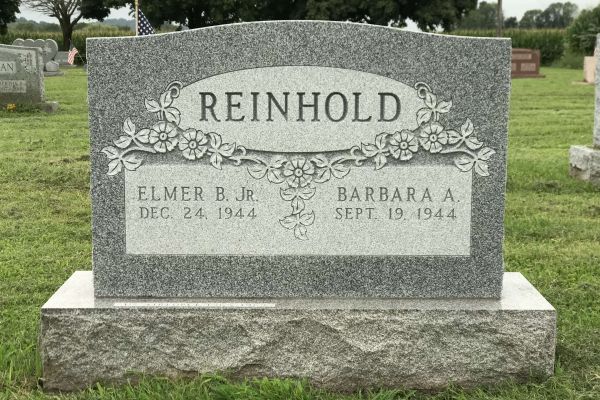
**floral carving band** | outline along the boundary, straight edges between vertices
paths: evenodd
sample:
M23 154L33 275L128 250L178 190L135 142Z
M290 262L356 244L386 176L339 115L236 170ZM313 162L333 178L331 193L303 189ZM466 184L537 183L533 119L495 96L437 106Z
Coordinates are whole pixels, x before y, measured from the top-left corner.
M248 172L254 179L265 179L274 184L280 185L280 197L290 204L290 214L279 219L281 226L293 232L296 239L307 240L307 227L315 222L314 211L307 211L306 202L315 196L317 185L333 178L341 179L349 173L351 165L360 166L370 161L377 171L390 162L408 163L418 151L442 155L453 154L455 166L464 172L474 171L481 176L489 176L487 161L496 153L493 149L485 146L476 136L473 124L469 118L457 129L448 128L441 117L448 113L452 106L452 100L440 100L427 84L419 82L415 86L418 97L423 100L424 107L419 109L416 116L418 127L412 130L400 129L392 133L384 132L377 134L372 143L362 143L339 154L297 154L265 155L258 151L249 150L237 143L224 143L220 133L180 128L180 111L173 106L173 99L177 98L183 85L179 82L171 82L157 100L145 99L146 110L159 118L153 126L137 130L130 117L124 121L121 135L101 151L109 158L107 175L115 175L126 169L134 172L143 162L143 153L160 154L178 151L186 160L193 161L207 158L214 168L221 169L224 163L232 163L238 166L245 164Z

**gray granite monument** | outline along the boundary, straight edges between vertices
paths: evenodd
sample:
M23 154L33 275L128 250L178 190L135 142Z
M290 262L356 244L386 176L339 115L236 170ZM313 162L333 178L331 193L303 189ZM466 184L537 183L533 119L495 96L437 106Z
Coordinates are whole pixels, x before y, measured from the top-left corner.
M43 58L44 74L45 77L54 76L60 76L65 74L59 70L59 64L54 59L58 52L58 45L54 39L25 39L18 38L13 41L13 45L17 46L34 47L41 49Z
M43 63L42 54L40 50L36 48L17 46L4 45L0 44L0 106L4 106L8 104L18 104L38 107L47 112L54 112L58 110L58 102L45 102L45 95L43 75Z
M570 175L578 179L584 180L600 186L600 71L597 70L600 68L600 63L596 62L596 91L595 104L594 127L592 147L579 145L571 146L570 151ZM600 51L597 51L600 46L600 36L598 34L595 54L596 60L600 55Z
M93 251L93 272L75 273L42 308L41 350L46 388L68 390L102 382L124 382L131 372L172 376L218 371L237 376L307 377L313 384L337 390L404 386L436 390L450 383L468 386L553 374L556 311L519 273L504 273L502 254L511 45L509 40L440 36L351 23L297 21L236 24L147 37L88 39Z
M44 102L43 64L41 51L37 49L19 46L0 45L0 104L5 105L10 103L31 104L38 104Z

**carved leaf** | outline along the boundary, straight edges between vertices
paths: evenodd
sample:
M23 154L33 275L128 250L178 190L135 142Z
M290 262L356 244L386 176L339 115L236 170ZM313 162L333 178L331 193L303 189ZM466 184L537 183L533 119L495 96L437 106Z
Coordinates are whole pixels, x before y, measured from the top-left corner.
M119 151L115 148L111 146L110 146L103 148L101 151L106 155L109 160L111 160L119 158Z
M486 161L490 159L490 157L496 153L493 149L486 147L482 149L481 149L478 154L478 159L481 160L486 160Z
M235 143L224 143L219 149L219 153L226 157L230 157L233 153L235 150Z
M347 175L350 171L349 167L341 163L338 163L331 166L331 172L335 178L340 179Z
M120 137L113 142L116 146L123 149L127 147L131 144L132 140L132 136L122 135Z
M270 167L271 168L280 168L287 160L287 158L283 156L276 156L271 160Z
M123 132L132 137L135 135L135 125L129 117L124 121L123 126Z
M166 108L170 106L172 103L172 97L171 92L170 90L161 94L160 99L159 97L160 105L163 107L161 108Z
M466 143L467 147L471 149L471 150L475 150L479 148L484 144L475 137L471 137L466 139Z
M296 188L292 187L280 188L280 195L283 200L287 201L291 201L296 198L301 198L299 199L307 200L313 197L316 192L316 188L313 186L306 186L304 187L300 187ZM296 214L296 212L293 213Z
M280 188L280 195L282 199L286 201L290 201L296 197L296 192L293 187L289 187L287 188Z
M126 169L132 171L136 170L142 163L143 159L138 156L139 155L133 154L127 154L129 155L125 155L122 159L123 164Z
M419 125L422 125L429 122L432 116L432 111L428 108L423 108L417 111L417 121Z
M329 164L329 162L326 156L322 155L316 155L310 160L318 167L323 168L328 166Z
M294 229L295 227L298 223L298 219L296 215L289 215L279 220L280 223L284 228L289 229Z
M308 238L306 234L307 230L305 226L299 225L297 225L294 229L294 233L295 237L301 240L307 240Z
M256 179L261 179L265 176L267 172L267 168L264 164L260 164L256 163L257 164L253 164L247 168L248 171L251 176Z
M445 132L448 134L448 140L449 144L455 144L462 140L463 138L459 132L453 130L449 130Z
M327 182L330 178L331 180L331 171L328 166L327 168L319 168L315 174L315 176L313 179L315 182L320 183Z
M161 111L161 108L159 104L156 100L150 99L145 99L145 105L147 110L152 113L156 113Z
M171 107L164 109L165 117L166 120L177 125L179 125L180 121L180 112L178 109Z
M220 170L222 169L222 163L223 157L217 152L213 152L210 158L210 162L213 167Z
M309 212L311 213L304 213L300 214L299 219L298 219L301 225L308 226L313 224L315 219L314 211Z
M217 149L221 146L222 140L220 135L216 133L212 132L208 134L210 139L210 144L212 148Z
M435 107L437 103L437 96L431 92L429 91L428 90L425 96L425 103L427 107L431 109L435 108Z
M378 170L382 168L387 163L387 159L385 155L381 153L374 158L375 165L375 169Z
M388 135L387 133L383 132L376 136L375 143L378 149L384 149L386 144L386 139Z
M362 143L361 149L364 154L368 157L372 157L379 153L377 152L379 151L375 145L373 144L367 143L369 144Z
M470 171L472 169L475 162L475 159L465 155L466 156L461 156L455 159L455 164L461 171L466 172Z
M142 143L147 143L149 142L149 138L150 130L146 128L141 130L135 135L135 139Z
M463 125L461 127L461 133L464 138L468 137L469 136L473 133L474 129L474 127L470 119L467 118L467 119Z
M110 161L108 165L108 170L107 175L115 175L122 171L122 165L121 160L117 158Z
M437 104L436 109L437 111L441 113L448 113L450 110L452 106L452 101L441 101Z
M326 167L324 168L318 168L316 171L314 178L313 177L314 182L321 183L328 181L331 177L331 172L330 168Z
M316 188L313 186L306 186L297 189L297 195L301 198L305 200L308 200L313 197L316 192Z
M284 178L281 170L277 169L269 168L267 174L267 179L272 183L279 184L283 182L285 178Z
M475 163L475 172L481 176L489 176L489 173L488 166L487 162L481 160L477 160Z

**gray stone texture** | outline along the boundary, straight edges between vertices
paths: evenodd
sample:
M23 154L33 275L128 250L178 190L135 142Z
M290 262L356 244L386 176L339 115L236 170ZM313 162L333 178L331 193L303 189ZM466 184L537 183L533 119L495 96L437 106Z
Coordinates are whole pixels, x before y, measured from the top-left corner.
M571 146L570 151L570 174L571 176L581 180L588 181L596 185L600 185L600 149L596 149L584 146Z
M0 104L16 103L19 104L41 104L44 100L43 62L41 50L35 48L5 45L0 44L0 64L6 65L10 64L11 68L10 71L6 69L0 74Z
M472 297L496 298L501 294L503 267L502 254L508 108L511 48L509 40L456 37L414 33L391 28L348 23L295 21L237 24L147 37L87 39L87 51L89 66L89 110L91 145L91 184L93 215L93 264L96 296L205 297L427 297L457 298ZM138 126L149 126L157 120L145 110L144 98L158 98L168 83L177 80L188 85L201 79L244 69L286 65L331 67L366 72L393 79L412 87L418 82L426 82L444 98L454 101L449 123L459 127L469 117L477 128L479 138L496 151L487 177L473 176L470 256L370 256L318 255L308 256L272 255L268 247L259 255L126 255L124 197L124 174L107 176L107 157L101 151L117 137L126 118L131 117ZM452 165L452 160L424 156L423 163ZM161 159L149 153L146 163L160 163ZM371 240L358 230L352 240ZM215 242L227 240L227 236L217 236ZM168 163L182 163L173 157ZM437 240L453 240L442 235Z
M505 380L523 381L550 376L553 372L556 326L556 311L520 273L505 273L501 299L473 300L342 299L334 300L304 299L189 299L135 300L94 298L91 272L80 271L74 274L42 308L40 344L44 390L72 390L88 387L96 382L122 383L140 373L173 377L194 376L198 373L225 371L233 377L304 377L317 386L344 392L369 388L398 388L441 389L451 382L466 387L500 383Z

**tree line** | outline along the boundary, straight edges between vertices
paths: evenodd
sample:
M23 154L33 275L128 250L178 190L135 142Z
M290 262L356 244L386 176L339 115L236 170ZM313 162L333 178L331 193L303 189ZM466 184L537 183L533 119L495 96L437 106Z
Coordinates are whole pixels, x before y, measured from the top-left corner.
M154 27L166 23L192 28L246 21L305 19L350 21L398 27L404 27L409 19L415 22L422 31L465 29L494 29L497 24L497 3L473 0L379 0L375 1L355 0L140 0L143 11ZM109 14L111 8L133 7L133 0L0 0L0 34L5 33L7 24L14 21L21 4L56 19L62 32L64 48L68 47L74 30L82 18L103 21ZM514 17L503 19L505 28L565 28L572 23L577 13L577 6L570 2L555 2L543 10L528 10L519 21Z
M557 2L551 4L544 10L538 9L534 9L526 11L520 20L514 17L503 18L503 28L542 29L566 28L573 22L577 14L578 8L574 3L568 2ZM476 9L474 9L465 16L458 25L458 29L492 29L496 28L498 19L498 8L496 3L481 1Z

